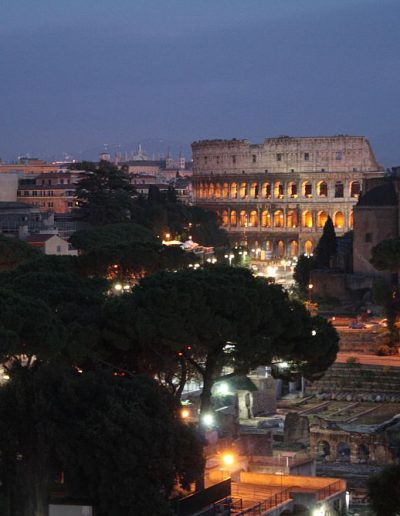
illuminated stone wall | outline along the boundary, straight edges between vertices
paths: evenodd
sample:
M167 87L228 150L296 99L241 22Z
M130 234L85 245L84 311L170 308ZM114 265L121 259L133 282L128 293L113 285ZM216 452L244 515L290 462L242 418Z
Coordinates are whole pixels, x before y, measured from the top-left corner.
M353 207L356 203L366 178L383 175L383 170L377 162L366 137L333 136L335 137L273 138L266 139L262 144L252 144L246 140L210 140L193 143L193 179L194 199L196 204L214 210L219 214L222 226L228 231L232 244L245 244L250 247L266 251L266 257L287 257L312 252L321 235L327 217L331 215L338 237L353 228Z

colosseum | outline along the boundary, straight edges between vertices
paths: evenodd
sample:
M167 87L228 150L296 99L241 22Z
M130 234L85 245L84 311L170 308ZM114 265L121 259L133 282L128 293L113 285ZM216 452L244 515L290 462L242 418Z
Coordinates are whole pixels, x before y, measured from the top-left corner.
M356 203L366 178L380 176L385 172L377 162L367 137L340 135L328 137L289 137L267 138L262 144L253 144L246 140L206 140L193 143L193 184L195 204L218 212L222 226L227 229L232 245L246 245L261 259L293 257L302 253L311 254L321 235L327 217L331 215L338 237L353 228L353 207Z

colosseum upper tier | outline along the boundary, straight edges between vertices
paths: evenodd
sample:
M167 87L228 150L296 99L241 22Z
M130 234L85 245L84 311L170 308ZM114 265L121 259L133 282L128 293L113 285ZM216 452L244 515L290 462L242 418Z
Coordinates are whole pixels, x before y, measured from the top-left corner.
M339 136L326 137L289 137L267 138L262 144L253 144L246 140L206 140L193 143L193 184L195 204L218 212L222 225L227 229L232 245L246 245L267 258L290 257L303 253L310 254L318 241L328 216L332 218L337 235L342 235L353 228L353 206L357 203L365 178L381 176L384 171L377 161L367 138L360 136Z

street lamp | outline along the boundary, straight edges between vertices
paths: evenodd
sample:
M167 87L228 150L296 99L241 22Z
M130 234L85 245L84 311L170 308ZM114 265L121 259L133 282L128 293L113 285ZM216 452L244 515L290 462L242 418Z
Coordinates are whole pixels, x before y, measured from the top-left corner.
M308 291L309 295L308 297L310 304L312 300L312 294L313 284L310 283L308 286Z

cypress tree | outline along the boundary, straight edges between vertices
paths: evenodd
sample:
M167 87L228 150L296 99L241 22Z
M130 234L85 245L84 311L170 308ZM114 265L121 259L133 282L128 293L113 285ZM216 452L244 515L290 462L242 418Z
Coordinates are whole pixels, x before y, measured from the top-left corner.
M317 267L325 267L329 268L330 264L330 258L337 254L337 240L333 224L331 217L328 217L323 229L323 233L319 241L315 251L316 257Z

